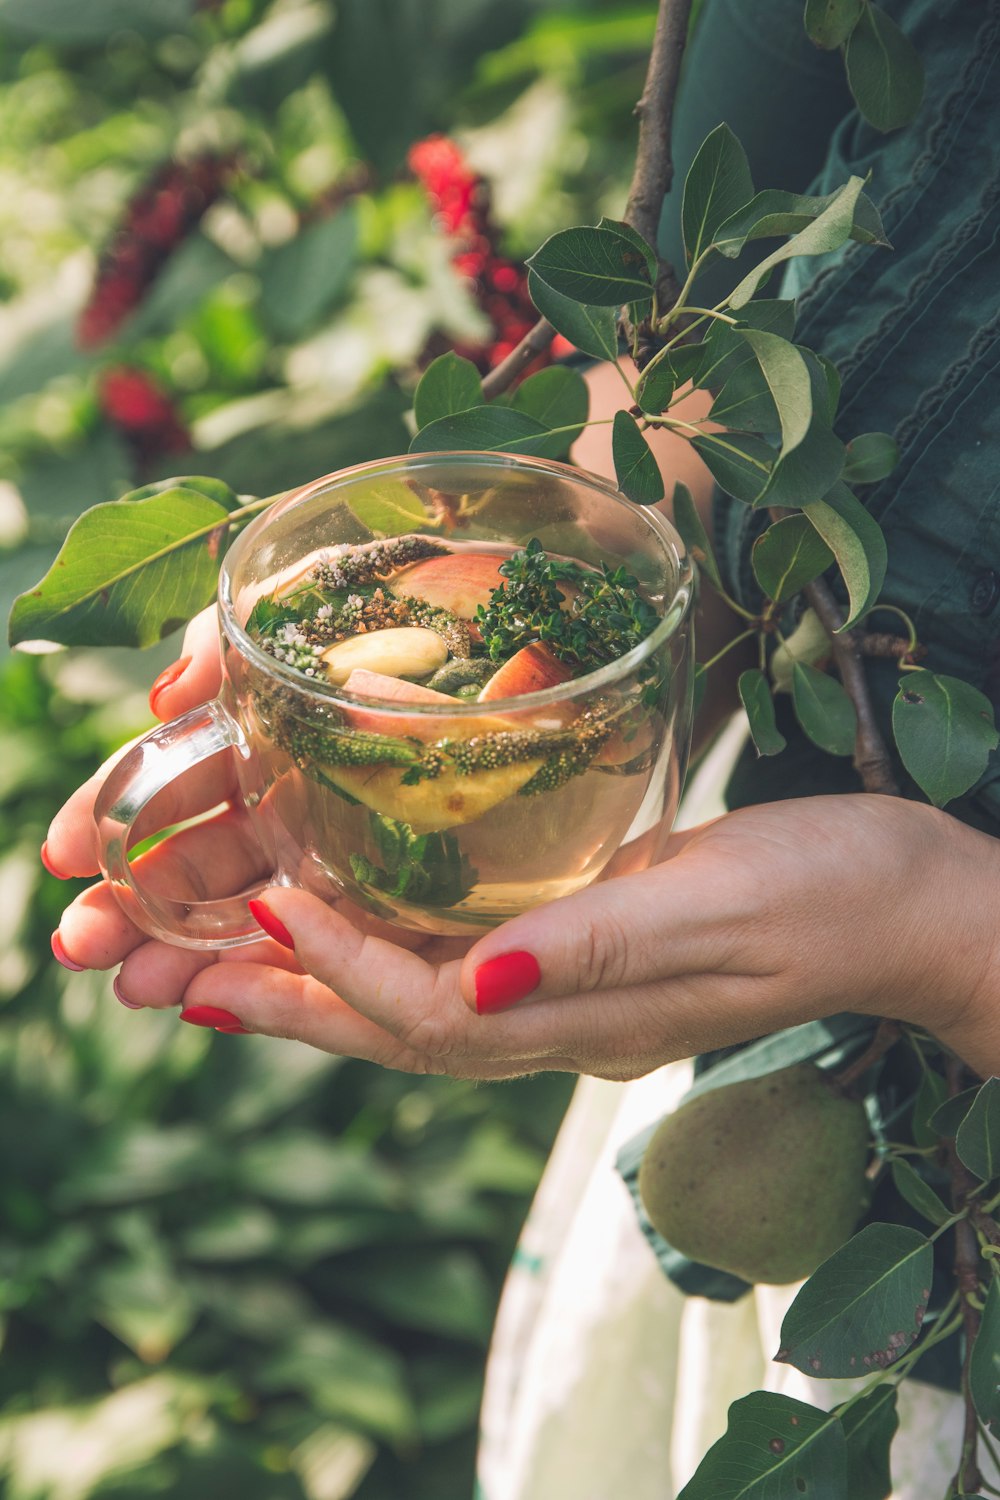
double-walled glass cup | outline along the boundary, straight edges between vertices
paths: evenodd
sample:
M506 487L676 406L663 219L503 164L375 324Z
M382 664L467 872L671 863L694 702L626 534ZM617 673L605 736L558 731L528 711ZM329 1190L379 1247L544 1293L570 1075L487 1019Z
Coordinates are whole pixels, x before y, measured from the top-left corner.
M332 902L349 900L400 927L472 937L525 910L574 891L618 870L641 868L653 854L656 830L676 812L689 744L693 666L691 634L692 571L678 535L658 512L633 505L606 481L561 464L493 453L421 454L365 465L319 479L276 502L241 533L225 557L218 588L223 681L219 697L148 734L115 765L95 808L102 868L128 917L153 936L187 948L214 949L260 940L246 900L269 882L302 887ZM460 554L506 553L537 538L546 552L589 566L624 564L660 617L651 634L619 660L540 692L482 703L454 697L445 705L361 696L277 661L246 630L256 602L292 591L309 567L338 548L411 534L430 537ZM203 900L153 887L127 857L138 817L184 772L222 751L233 756L243 803L261 848L262 884ZM345 765L342 746L358 734L389 737L400 764ZM447 740L444 769L415 777L407 761L428 765L428 751Z

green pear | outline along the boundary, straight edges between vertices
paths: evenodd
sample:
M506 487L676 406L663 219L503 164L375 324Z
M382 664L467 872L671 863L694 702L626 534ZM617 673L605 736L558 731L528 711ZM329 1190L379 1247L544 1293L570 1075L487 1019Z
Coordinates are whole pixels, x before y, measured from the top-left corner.
M785 1284L808 1276L849 1238L868 1201L865 1169L869 1151L869 1128L863 1104L844 1095L814 1064L806 1063L693 1096L662 1121L646 1148L639 1174L639 1193L652 1225L676 1249L693 1260L734 1274L750 1282Z

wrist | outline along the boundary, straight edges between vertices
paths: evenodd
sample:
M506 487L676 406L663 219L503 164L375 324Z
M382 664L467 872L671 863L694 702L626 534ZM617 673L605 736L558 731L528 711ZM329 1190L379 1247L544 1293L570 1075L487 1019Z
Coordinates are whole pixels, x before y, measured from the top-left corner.
M920 845L910 878L915 899L906 924L904 982L899 988L896 1016L928 1031L985 1076L1000 1070L1000 929L995 917L1000 891L1000 841L937 810L921 806Z

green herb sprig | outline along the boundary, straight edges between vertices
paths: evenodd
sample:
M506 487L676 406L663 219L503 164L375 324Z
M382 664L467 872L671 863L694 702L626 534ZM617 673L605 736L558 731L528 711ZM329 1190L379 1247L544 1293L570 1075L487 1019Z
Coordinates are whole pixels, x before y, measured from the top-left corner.
M506 582L493 591L489 605L479 607L476 618L485 649L492 660L503 660L532 642L543 642L562 660L590 671L620 658L648 637L660 619L654 607L641 596L639 581L623 566L590 570L574 562L550 556L535 537L526 546L499 567ZM560 584L572 586L565 592Z

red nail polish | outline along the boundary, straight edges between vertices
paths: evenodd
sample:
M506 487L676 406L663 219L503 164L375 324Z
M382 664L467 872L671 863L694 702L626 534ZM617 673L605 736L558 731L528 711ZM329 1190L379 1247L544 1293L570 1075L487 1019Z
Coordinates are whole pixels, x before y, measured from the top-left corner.
M502 1011L524 998L537 988L541 979L540 965L532 953L520 951L500 955L480 965L475 972L476 1008L479 1015Z
M157 700L162 691L175 683L186 670L193 658L189 656L184 656L179 659L161 673L152 685L149 695L149 703L151 711L158 716L157 705Z
M237 1017L226 1010L210 1005L193 1005L181 1011L180 1019L191 1024L233 1034L249 1034Z
M71 878L55 867L52 862L48 850L47 839L42 845L40 851L40 859L43 866L49 874L58 879L63 880Z
M53 955L60 964L69 971L82 972L86 966L77 963L68 957L59 932L57 929L51 936L51 947Z
M142 1004L132 1001L125 996L120 986L120 975L116 975L113 981L113 992L120 1003L125 1007L131 1010L137 1010L145 1008Z
M249 911L261 928L271 937L289 950L294 950L294 939L282 921L259 899L253 899L248 902Z

